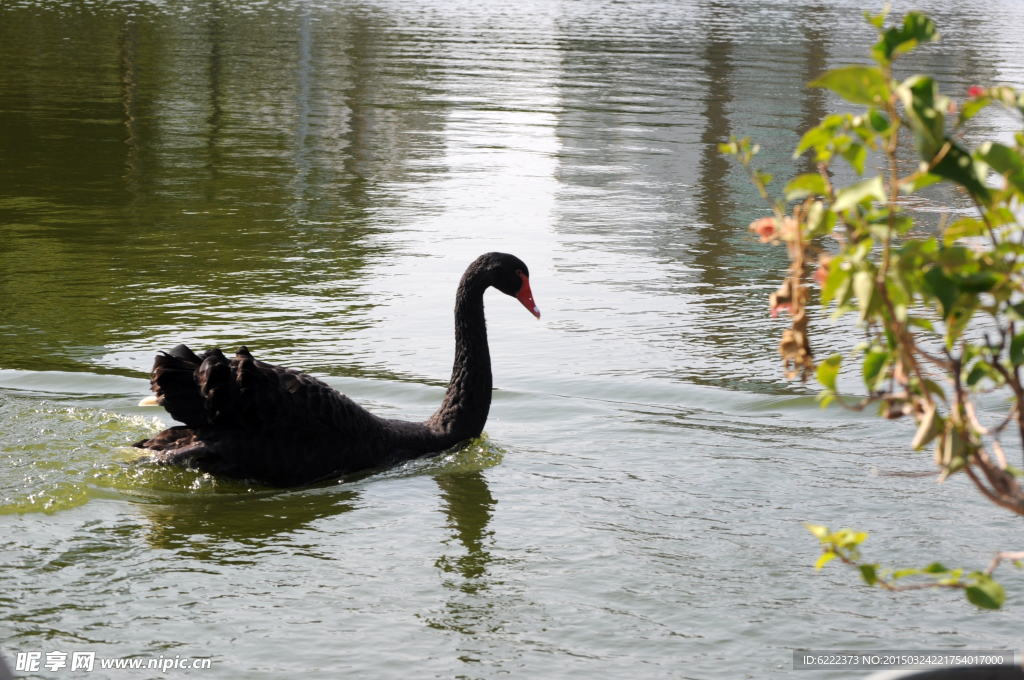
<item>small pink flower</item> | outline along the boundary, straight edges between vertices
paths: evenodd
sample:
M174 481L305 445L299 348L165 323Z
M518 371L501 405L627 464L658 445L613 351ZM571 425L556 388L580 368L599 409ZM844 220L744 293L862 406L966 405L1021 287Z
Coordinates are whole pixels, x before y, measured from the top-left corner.
M749 231L758 235L762 243L770 241L774 239L776 234L775 218L771 217L764 217L753 222L749 227Z
M983 96L985 93L985 89L979 86L971 86L968 90L968 96L971 98L977 98Z
M777 318L779 313L782 311L785 311L791 313L792 309L792 302L784 302L777 305L772 308L770 313L773 318Z
M829 274L829 261L823 259L819 264L813 276L814 280L818 285L823 287Z

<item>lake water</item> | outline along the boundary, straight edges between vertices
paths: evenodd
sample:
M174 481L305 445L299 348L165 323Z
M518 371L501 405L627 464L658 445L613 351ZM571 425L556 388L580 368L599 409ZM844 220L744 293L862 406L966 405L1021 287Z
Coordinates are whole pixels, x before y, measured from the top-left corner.
M989 505L961 478L936 486L929 454L908 450L913 427L816 407L813 389L784 380L774 350L785 321L768 317L766 295L777 286L786 258L747 235L746 224L765 213L744 174L715 148L731 134L754 136L764 147L762 164L784 180L807 164L788 158L802 131L841 103L803 85L825 69L862 59L872 38L857 3L678 1L209 1L5 0L0 9L0 644L9 661L19 652L94 651L98 657L211 658L210 670L169 670L167 676L225 678L833 678L843 674L792 671L792 649L1020 649L1024 579L1005 566L1006 609L978 611L957 592L881 593L835 563L815 575L817 545L803 521L871 530L865 555L890 566L950 565L984 569L995 549L1021 549L1020 522ZM492 249L514 253L528 263L541 322L497 292L486 297L496 391L485 439L458 453L309 488L279 491L138 464L129 445L169 423L163 410L139 408L154 354L173 345L248 347L260 358L312 372L380 415L423 420L440 404L451 366L453 291L468 262ZM1024 4L919 2L945 35L903 67L932 71L957 98L972 84L1024 84ZM818 355L850 347L856 329L821 322ZM1014 120L996 111L979 118L973 138L1006 138ZM923 220L962 198L937 193L916 205ZM96 677L145 677L145 671L97 671Z

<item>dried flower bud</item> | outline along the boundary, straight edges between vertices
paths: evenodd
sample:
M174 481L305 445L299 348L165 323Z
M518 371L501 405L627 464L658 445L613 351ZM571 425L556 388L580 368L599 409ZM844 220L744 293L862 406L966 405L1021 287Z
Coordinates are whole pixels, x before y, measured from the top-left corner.
M896 402L891 404L882 412L882 416L886 419L893 420L900 418L907 415L904 405L900 402Z
M781 237L786 240L788 240L795 236L799 227L799 223L792 217L786 216L783 221L781 232Z

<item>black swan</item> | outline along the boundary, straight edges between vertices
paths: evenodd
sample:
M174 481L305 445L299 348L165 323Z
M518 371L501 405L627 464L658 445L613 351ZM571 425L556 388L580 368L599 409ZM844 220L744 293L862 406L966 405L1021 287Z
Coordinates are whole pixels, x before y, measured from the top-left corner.
M409 459L439 453L463 441L480 435L486 422L491 401L492 379L483 303L484 291L491 286L517 299L539 319L540 313L533 300L526 265L513 255L491 252L476 259L467 269L458 286L455 308L455 360L451 379L441 408L422 424L376 417L327 384L296 370L277 367L255 359L243 345L230 360L217 347L198 355L182 344L156 357L151 377L151 389L156 394L141 403L160 405L185 426L172 427L134 445L149 450L158 463L187 465L215 475L252 480L279 487L293 486L367 469L384 467Z

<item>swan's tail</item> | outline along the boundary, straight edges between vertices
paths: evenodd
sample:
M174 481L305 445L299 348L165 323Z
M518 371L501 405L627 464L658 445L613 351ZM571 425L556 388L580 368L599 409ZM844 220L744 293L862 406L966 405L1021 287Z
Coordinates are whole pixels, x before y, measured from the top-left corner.
M173 418L193 428L226 423L234 419L231 408L231 378L230 363L221 351L215 348L198 355L182 344L167 352L163 352L156 357L151 377L151 388L156 396L156 404L164 407Z

